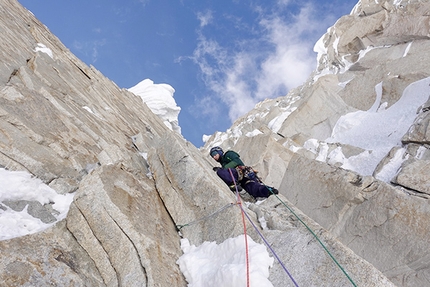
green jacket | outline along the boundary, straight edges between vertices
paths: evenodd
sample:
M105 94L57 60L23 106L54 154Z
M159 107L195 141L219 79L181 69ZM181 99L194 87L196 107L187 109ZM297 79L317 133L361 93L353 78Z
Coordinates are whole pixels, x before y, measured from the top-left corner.
M244 164L240 158L240 155L233 151L229 150L221 157L219 161L222 167L223 168L227 169L228 168L234 168L238 166L244 166Z

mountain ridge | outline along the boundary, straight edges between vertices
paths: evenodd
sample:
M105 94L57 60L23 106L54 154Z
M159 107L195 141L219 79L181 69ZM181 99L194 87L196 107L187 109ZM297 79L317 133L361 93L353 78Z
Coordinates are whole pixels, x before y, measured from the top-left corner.
M410 156L401 160L401 172L387 182L343 168L342 160L358 156L366 150L357 146L325 142L342 116L370 109L375 101L375 87L382 82L381 100L390 108L400 99L406 87L430 76L428 66L421 58L428 58L428 35L424 35L429 4L418 1L379 1L359 1L352 14L341 18L321 39L328 52L319 57L320 66L304 85L293 90L287 96L259 103L254 110L235 122L227 134L214 134L200 150L170 129L134 94L118 87L93 67L88 67L73 55L37 19L14 0L1 0L0 21L6 32L0 55L2 61L1 72L0 164L10 170L26 170L61 194L74 193L67 217L41 232L1 241L0 279L10 286L51 285L66 286L188 286L176 262L181 255L180 238L186 238L195 246L207 241L222 242L243 233L242 217L235 205L236 197L211 169L215 163L207 153L210 146L217 145L238 151L246 164L255 167L267 184L279 187L280 196L271 196L262 203L247 202L245 209L255 223L263 215L268 226L256 225L274 247L301 286L346 286L352 283L325 252L312 234L280 202L290 207L322 240L358 286L424 286L429 282L427 256L429 225L427 166L430 157L428 133L428 103L416 103L420 107L411 128L402 137L402 145L393 147L376 170L382 170L401 150ZM275 263L268 278L274 286L291 286L280 265ZM416 27L406 36L399 35L398 45L392 45L399 17L403 26ZM203 218L232 203L235 208L226 209L210 219L185 227L178 234L178 226ZM371 49L360 57L360 52L369 45L369 39L378 44L392 43L379 49ZM260 243L257 231L250 230L248 235ZM0 210L9 210L8 206L2 201ZM337 30L344 31L338 40L335 36ZM48 205L43 205L47 212L55 213ZM339 147L344 159L338 159ZM413 63L404 68L406 62Z

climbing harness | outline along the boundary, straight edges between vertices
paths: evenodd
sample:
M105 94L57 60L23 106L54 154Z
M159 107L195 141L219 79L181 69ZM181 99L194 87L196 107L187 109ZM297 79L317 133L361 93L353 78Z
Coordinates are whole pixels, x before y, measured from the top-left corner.
M248 166L240 166L240 165L234 168L236 169L238 176L238 182L242 181L244 179L250 180L254 180L258 182L262 183L261 179L257 176L257 171L255 171L252 167Z

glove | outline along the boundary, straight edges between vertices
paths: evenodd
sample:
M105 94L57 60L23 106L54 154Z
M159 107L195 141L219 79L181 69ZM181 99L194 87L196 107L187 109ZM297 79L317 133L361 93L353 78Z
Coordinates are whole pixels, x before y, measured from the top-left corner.
M213 167L213 171L217 172L217 171L222 168L218 167Z

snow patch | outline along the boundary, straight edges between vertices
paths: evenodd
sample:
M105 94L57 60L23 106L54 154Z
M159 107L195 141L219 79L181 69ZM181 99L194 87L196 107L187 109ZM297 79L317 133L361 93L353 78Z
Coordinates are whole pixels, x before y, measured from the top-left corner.
M410 42L406 48L404 53L403 56L404 57L408 56L406 55L408 54L413 42Z
M418 159L422 159L422 158L426 152L427 150L424 146L420 146L417 151L415 158Z
M41 52L47 54L49 56L53 59L53 54L51 49L47 48L44 44L40 43L37 43L37 45L34 51L37 52Z
M262 134L262 132L260 130L256 129L254 131L246 133L245 136L248 137L252 137L256 136L260 134Z
M9 171L0 167L0 202L24 200L31 201L37 201L44 205L53 203L52 208L58 212L55 216L58 222L66 217L70 206L73 200L73 194L62 195L57 193L51 188L42 182L40 179L32 177L30 173L22 171ZM51 226L56 223L45 224L39 219L33 217L27 213L27 206L23 210L19 212L13 210L3 204L0 204L0 240L9 239L41 231Z
M321 142L319 146L319 152L317 157L316 158L317 162L318 161L324 162L326 159L328 155L328 152L329 148L326 142Z
M397 150L393 158L382 168L380 172L377 173L375 177L380 180L383 181L388 182L397 174L400 169L403 162L408 159L408 155L404 157L406 150L405 148L400 148L402 149Z
M181 133L181 129L178 123L178 116L181 108L177 106L173 96L175 91L174 88L167 84L155 84L151 79L145 79L136 85L128 89L129 91L142 98L142 99L151 110L155 114L162 119L165 125L170 129L179 133Z
M219 245L215 242L205 242L199 246L191 245L188 239L181 239L181 248L184 254L176 261L190 286L191 287L229 287L246 286L246 272L247 274L245 239L243 234L235 238L231 238L226 240ZM248 236L249 263L250 279L252 286L267 287L273 287L272 283L268 280L269 274L269 270L273 265L274 259L270 257L264 245L256 243Z
M413 123L417 115L417 111L420 106L428 100L429 94L430 77L413 83L408 86L404 91L402 97L390 107L386 108L386 104L380 105L382 90L382 82L375 86L376 96L375 102L368 111L358 111L350 113L340 117L333 130L331 137L325 140L329 143L339 143L359 147L367 151L361 154L348 159L348 163L344 163L342 167L350 169L364 175L371 175L380 161L385 157L392 148L397 146L401 148L401 138L408 130ZM337 155L333 154L332 159L338 161L342 159ZM386 179L390 176L382 176Z
M280 114L276 117L271 120L268 124L269 129L270 129L275 133L276 133L281 129L282 125L289 115L296 110L296 107L291 107L293 108L288 109Z
M316 154L318 153L318 150L319 144L317 139L308 139L303 145L304 148L313 153Z

